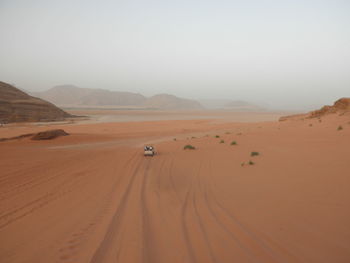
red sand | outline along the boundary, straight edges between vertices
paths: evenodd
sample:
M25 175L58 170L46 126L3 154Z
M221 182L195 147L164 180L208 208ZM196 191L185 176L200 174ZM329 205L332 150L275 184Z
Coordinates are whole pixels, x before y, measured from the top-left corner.
M72 135L49 141L32 141L28 139L0 143L0 262L119 262L123 263L144 262L154 263L219 262L318 262L350 262L350 153L350 117L331 115L318 120L254 123L220 123L207 120L196 120L92 124L33 126L15 126L0 128L0 138L55 128L61 128ZM154 157L142 157L142 145L152 141L160 154ZM185 144L196 146L196 150L183 151ZM252 151L260 152L260 156L250 157ZM229 145L234 139L239 145ZM256 165L247 165L251 159ZM339 124L344 129L337 131Z

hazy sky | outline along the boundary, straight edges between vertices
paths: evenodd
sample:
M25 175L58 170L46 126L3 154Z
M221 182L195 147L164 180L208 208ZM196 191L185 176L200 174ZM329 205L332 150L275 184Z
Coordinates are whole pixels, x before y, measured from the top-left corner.
M131 91L151 95L158 93L168 93L191 98L227 98L262 102L277 107L293 108L328 103L342 96L350 96L350 0L243 0L239 1L231 0L161 0L157 1L125 0L106 1L72 0L0 0L0 79L28 90L44 90L60 84L72 84L84 87Z

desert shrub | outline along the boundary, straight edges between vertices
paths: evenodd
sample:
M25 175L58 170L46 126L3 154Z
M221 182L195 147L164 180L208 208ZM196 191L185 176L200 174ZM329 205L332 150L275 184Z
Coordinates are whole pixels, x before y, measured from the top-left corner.
M339 125L337 129L338 131L343 129L344 128L340 125L340 127Z
M259 152L251 152L251 156L253 157L254 156L258 156L259 154Z
M218 135L216 135L215 138L220 138L220 136Z
M311 127L314 125L310 124L308 125Z
M230 132L225 132L225 134L230 134Z
M196 139L196 137L194 136L192 136L192 139Z
M248 163L250 165L254 165L255 163L254 162L250 160Z
M220 143L224 143L224 140L220 140Z
M189 149L189 150L193 150L196 148L194 146L190 145L185 145L184 148L184 150Z
M178 139L175 138L172 140L176 141Z
M237 142L236 141L232 141L230 145L237 145Z

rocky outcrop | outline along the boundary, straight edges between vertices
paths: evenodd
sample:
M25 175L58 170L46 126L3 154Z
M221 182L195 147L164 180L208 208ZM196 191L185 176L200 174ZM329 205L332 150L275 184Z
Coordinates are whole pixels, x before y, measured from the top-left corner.
M310 112L309 115L310 115L309 118L312 118L321 117L328 114L333 113L343 113L347 111L350 111L350 98L342 98L338 100L331 106L327 105L318 110Z
M53 129L55 130L50 130L37 133L30 133L17 136L8 138L0 138L0 142L10 141L15 140L19 140L30 137L32 141L33 140L49 140L54 139L58 137L65 136L66 136L70 135L63 130L61 129Z
M63 120L68 117L72 116L54 105L41 99L31 96L7 83L0 82L0 122L4 123L15 122L27 122L52 121Z
M50 130L42 132L40 132L34 135L31 139L32 140L49 140L54 139L58 137L70 135L63 130L61 129L53 129L55 130Z
M329 114L335 114L333 113L343 114L349 112L350 112L350 98L342 98L338 100L331 106L327 105L318 110L312 111L308 113L288 116L284 116L279 119L279 121L293 120L300 119L315 118L319 118L325 116Z

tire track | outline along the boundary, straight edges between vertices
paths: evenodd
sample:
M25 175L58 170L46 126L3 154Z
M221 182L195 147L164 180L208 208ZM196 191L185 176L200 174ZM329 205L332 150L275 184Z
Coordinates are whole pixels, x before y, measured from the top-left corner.
M142 256L143 262L148 263L152 263L156 262L156 260L152 258L152 250L154 242L154 240L151 229L149 212L147 206L147 201L146 188L149 175L149 168L151 160L146 160L146 166L143 175L142 185L141 190L140 203L142 219L141 221L142 227Z
M170 184L172 188L172 189L176 196L178 201L181 205L182 201L178 192L176 189L176 188L173 176L174 159L173 156L171 158L169 172L169 176L168 176Z
M193 206L195 214L196 215L199 227L204 238L205 243L208 249L211 260L211 262L215 263L218 261L217 260L214 254L213 249L210 243L207 231L206 230L204 223L199 213L196 201L196 193L194 190L193 197ZM201 160L198 170L197 174L195 177L197 182L196 186L200 188L200 183L199 178L202 167L202 162Z
M37 210L46 206L57 200L67 194L73 191L75 185L79 185L79 181L70 179L72 178L67 178L62 182L56 186L56 190L53 192L45 194L25 204L10 211L2 213L0 217L0 221L6 221L0 224L0 229L1 229L31 214Z
M210 205L210 201L206 192L205 197L208 208L213 216L216 220L219 225L228 232L233 239L238 241L238 243L243 250L246 251L255 262L260 262L262 261L255 256L257 255L252 254L249 247L259 247L260 253L268 255L269 259L268 263L269 262L280 262L284 263L286 261L276 254L276 252L255 234L250 230L242 223L238 219L235 215L232 214L228 211L223 206L217 199L208 183L206 181L205 185L206 189L211 193L211 199L215 204L217 208L231 220L231 222L235 227L238 230L245 236L244 239L248 242L253 244L249 246L242 243L238 237L230 230L228 228L225 224L221 222L214 211L213 207ZM210 162L210 169L212 172L212 165Z
M192 245L190 238L189 231L188 227L186 223L186 212L188 208L190 189L186 193L183 205L181 211L181 224L184 237L185 245L185 246L187 249L188 255L190 259L190 262L197 262L196 259L193 246ZM192 188L192 184L191 182L190 188Z
M202 191L202 193L204 197L204 202L210 214L218 226L227 234L248 257L251 261L252 262L260 262L250 251L248 247L244 245L238 237L222 222L220 220L216 212L214 212L213 208L210 204L210 199L209 201L207 190ZM204 188L207 188L206 184ZM201 184L200 181L199 184Z
M130 180L118 206L107 228L106 233L101 241L99 246L91 258L90 263L99 263L104 261L107 255L107 251L110 249L114 239L118 236L119 229L122 222L122 219L125 215L125 210L127 206L128 201L130 197L130 193L133 186L139 170L140 170L141 162L139 161L136 167L133 171ZM130 159L131 164L134 159L137 159L137 154ZM117 256L119 256L119 250L117 250Z

